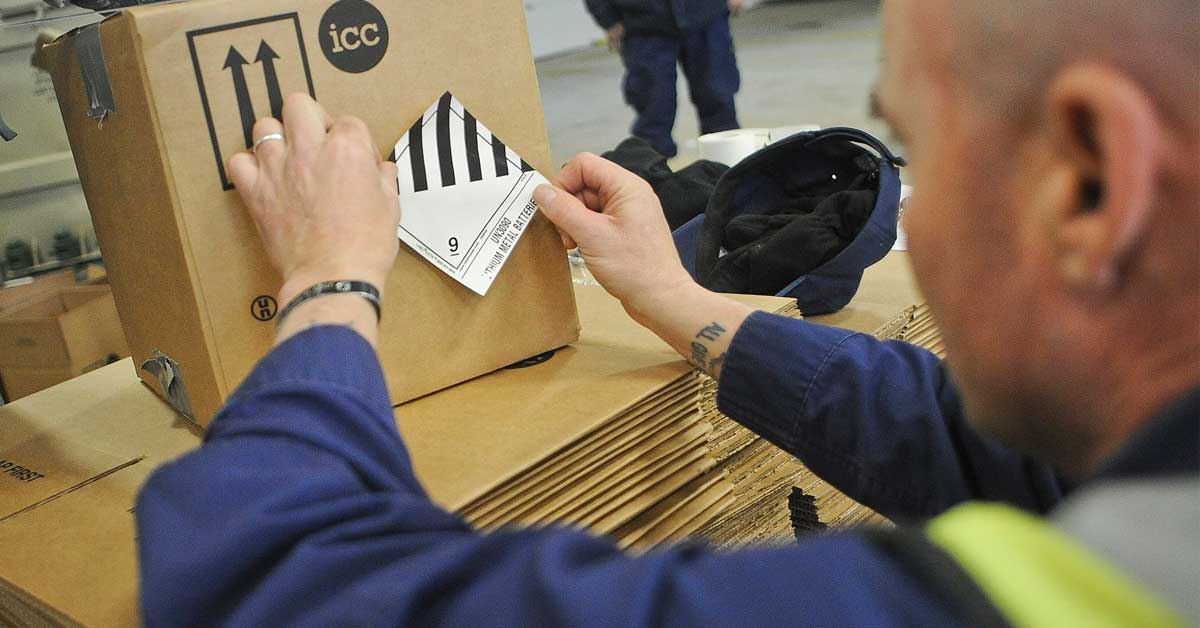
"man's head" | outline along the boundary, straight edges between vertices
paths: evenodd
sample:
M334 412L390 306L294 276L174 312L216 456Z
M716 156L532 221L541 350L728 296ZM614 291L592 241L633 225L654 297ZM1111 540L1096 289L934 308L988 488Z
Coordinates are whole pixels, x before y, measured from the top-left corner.
M1077 473L1091 469L1173 396L1200 382L1200 33L1200 5L1193 0L1159 0L1133 3L1122 0L885 0L883 62L878 104L907 146L916 191L906 216L912 259L920 284L941 323L954 372L963 387L970 415L980 428Z

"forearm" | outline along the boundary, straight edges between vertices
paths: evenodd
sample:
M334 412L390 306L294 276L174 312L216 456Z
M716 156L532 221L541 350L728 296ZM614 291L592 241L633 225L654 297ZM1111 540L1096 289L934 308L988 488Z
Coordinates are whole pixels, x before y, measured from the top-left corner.
M978 434L966 420L957 390L946 374L945 365L931 353L903 342L881 342L870 336L757 312L743 324L727 355L718 393L720 410L804 461L816 473L857 500L895 519L917 519L933 516L962 501L976 499L1003 501L1033 510L1046 510L1060 494L1051 474L1014 451Z
M686 282L673 289L651 296L643 302L627 309L633 318L659 336L693 365L715 379L719 378L730 345L734 337L753 310L749 307L722 295L707 290L692 282Z

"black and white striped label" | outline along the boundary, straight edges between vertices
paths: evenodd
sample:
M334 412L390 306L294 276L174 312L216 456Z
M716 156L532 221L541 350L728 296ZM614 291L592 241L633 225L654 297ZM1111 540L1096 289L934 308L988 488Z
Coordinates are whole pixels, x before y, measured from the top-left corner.
M485 294L536 212L532 197L533 188L547 181L472 114L448 91L423 114L395 146L392 156L399 169L398 191L402 210L399 238L432 263L478 294Z

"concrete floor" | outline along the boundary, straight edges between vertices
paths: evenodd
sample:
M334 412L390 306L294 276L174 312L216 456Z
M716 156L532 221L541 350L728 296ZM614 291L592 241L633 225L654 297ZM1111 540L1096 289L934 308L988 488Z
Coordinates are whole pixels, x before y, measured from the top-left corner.
M734 19L733 27L743 87L738 97L739 117L744 127L775 127L808 124L857 127L871 132L890 144L895 144L882 122L869 118L868 95L877 75L879 20L879 0L793 0L762 5ZM538 62L538 68L554 160L561 164L580 151L602 152L612 148L627 136L634 113L624 102L620 90L623 69L620 57L598 47ZM674 134L681 153L676 162L687 162L695 157L698 130L695 112L686 96L687 92L681 76L679 113Z

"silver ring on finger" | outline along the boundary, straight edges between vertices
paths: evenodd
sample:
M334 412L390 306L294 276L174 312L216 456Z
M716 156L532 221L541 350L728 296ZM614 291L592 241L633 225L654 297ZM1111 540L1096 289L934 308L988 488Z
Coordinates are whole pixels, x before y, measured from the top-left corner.
M285 136L281 133L271 133L260 138L255 141L251 150L256 153L260 146L265 143L272 141L285 141Z

